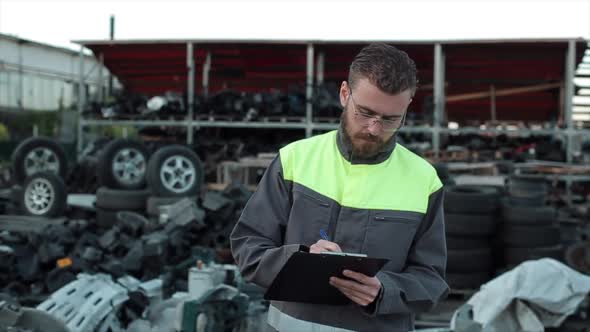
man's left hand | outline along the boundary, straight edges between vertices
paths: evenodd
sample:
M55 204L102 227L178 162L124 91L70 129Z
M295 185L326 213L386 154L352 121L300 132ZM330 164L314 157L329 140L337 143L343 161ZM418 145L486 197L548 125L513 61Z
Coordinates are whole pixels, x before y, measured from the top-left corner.
M362 306L366 306L374 302L382 286L381 282L375 277L370 277L360 273L348 270L344 270L343 275L353 280L351 280L334 277L330 277L330 284L338 289L346 296L354 302Z

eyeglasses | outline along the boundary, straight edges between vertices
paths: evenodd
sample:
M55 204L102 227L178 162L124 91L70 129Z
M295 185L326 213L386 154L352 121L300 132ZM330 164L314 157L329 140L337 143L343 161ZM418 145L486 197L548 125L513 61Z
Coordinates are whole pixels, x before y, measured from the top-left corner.
M405 112L403 116L387 116L377 115L371 114L363 110L358 109L358 108L352 94L352 90L350 89L350 94L349 95L352 102L354 108L354 112L356 120L361 126L366 127L370 127L373 123L378 123L381 125L381 129L386 132L393 132L400 129L403 124L405 120Z

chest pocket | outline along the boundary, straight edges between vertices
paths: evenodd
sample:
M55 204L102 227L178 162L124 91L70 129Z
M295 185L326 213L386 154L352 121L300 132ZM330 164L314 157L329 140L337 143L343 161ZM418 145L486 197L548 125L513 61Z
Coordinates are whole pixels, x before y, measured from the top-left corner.
M422 214L414 213L386 212L373 211L369 213L369 221L367 225L367 231L364 243L364 251L370 256L392 259L390 263L394 270L401 270L405 263L410 248L419 225L422 218Z
M293 203L289 217L289 221L287 225L285 240L286 244L302 244L308 246L316 242L320 239L320 229L328 230L331 207L331 201L325 197L311 190L304 187L293 187Z

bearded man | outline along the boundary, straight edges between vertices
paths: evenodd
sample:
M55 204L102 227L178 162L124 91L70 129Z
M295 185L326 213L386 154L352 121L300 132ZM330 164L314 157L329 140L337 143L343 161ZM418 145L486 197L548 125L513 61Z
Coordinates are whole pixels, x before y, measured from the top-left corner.
M348 80L341 83L339 94L343 112L338 130L294 142L283 148L272 162L245 208L231 235L232 253L244 278L261 286L267 288L292 254L298 251L319 253L327 251L361 253L373 257L386 258L390 261L373 277L349 270L342 272L346 278L330 277L330 284L350 299L350 304L341 306L272 301L269 309L267 331L410 331L414 329L414 318L417 313L431 309L449 290L444 278L447 257L445 240L442 185L433 167L426 161L396 142L396 134L402 126L417 85L416 66L406 53L390 45L379 43L364 47L350 65Z

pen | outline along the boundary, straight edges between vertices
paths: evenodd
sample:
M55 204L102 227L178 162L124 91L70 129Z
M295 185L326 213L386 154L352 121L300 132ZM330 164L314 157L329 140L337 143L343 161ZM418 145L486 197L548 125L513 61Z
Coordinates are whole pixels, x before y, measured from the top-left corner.
M325 240L328 240L328 236L325 230L324 229L320 229L319 233L320 233L321 238Z

